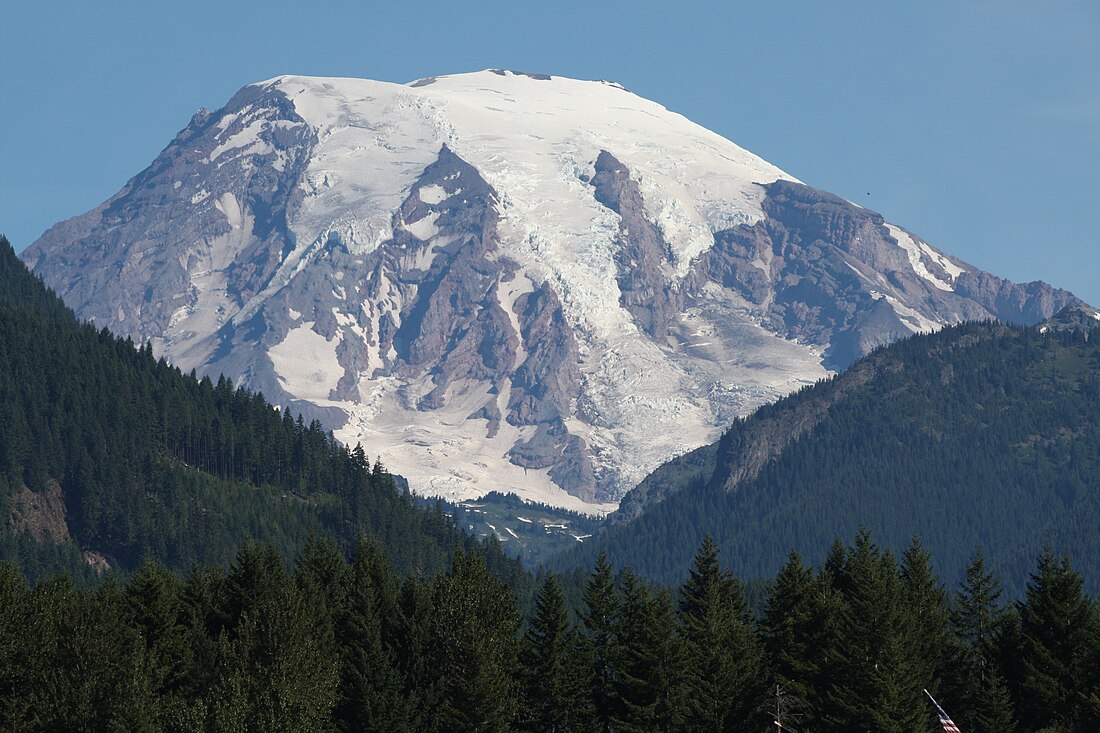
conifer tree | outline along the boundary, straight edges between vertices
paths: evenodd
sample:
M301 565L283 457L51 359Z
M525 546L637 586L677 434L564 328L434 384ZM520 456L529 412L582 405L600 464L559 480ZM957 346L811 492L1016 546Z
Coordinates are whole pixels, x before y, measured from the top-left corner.
M830 729L860 730L867 728L885 733L925 733L927 709L922 698L921 687L915 678L902 605L902 594L895 560L889 552L881 553L866 530L861 529L850 552L839 583L844 596L842 616L842 657L827 692L828 706L825 722Z
M175 719L187 715L182 711L190 703L182 695L187 676L194 665L191 649L185 628L182 624L181 585L176 575L149 558L141 564L126 584L124 592L125 615L122 620L137 631L144 645L145 674L152 693L160 699L159 704L165 717Z
M337 621L337 634L341 660L337 715L340 730L385 733L401 733L411 730L408 705L403 693L401 676L395 664L392 651L384 642L379 589L374 557L365 543L361 542L355 553L349 575L346 601Z
M579 637L570 623L563 593L555 575L548 575L541 586L536 602L535 609L521 646L521 659L525 690L523 706L524 728L535 733L563 733L581 730L584 693L581 677L577 668Z
M230 677L231 687L242 686L247 704L248 730L309 733L330 730L338 683L338 663L329 652L332 647L325 637L332 632L320 623L302 593L290 581L284 581L259 599L258 604L244 612L232 650L233 669Z
M773 583L765 603L761 628L766 656L769 663L772 683L785 691L791 712L799 718L807 729L813 729L816 715L815 685L820 669L819 661L821 656L820 635L825 627L819 614L814 612L819 606L815 579L812 570L805 566L800 555L793 550Z
M612 714L615 704L614 672L615 632L618 622L620 603L611 567L602 551L597 558L595 567L586 584L583 597L585 608L581 615L586 637L587 660L589 665L588 683L591 718L588 728L596 733L610 733Z
M1026 729L1034 730L1059 723L1068 730L1083 730L1090 705L1087 697L1095 692L1095 672L1089 666L1094 660L1089 657L1093 642L1098 631L1095 605L1083 592L1083 578L1073 570L1068 555L1056 557L1049 546L1044 549L1027 589L1026 598L1020 605L1022 679L1018 696L1020 721Z
M761 698L763 677L762 654L747 609L742 589L732 575L720 568L716 543L708 536L697 552L689 578L680 589L679 626L683 658L682 699L684 706L681 717L687 731L720 731L748 729Z
M996 733L1015 729L1013 707L1006 682L997 664L997 651L1005 624L1005 610L998 605L1001 592L1000 582L992 571L986 569L984 554L979 549L967 565L965 578L956 597L950 616L955 636L959 643L956 665L956 679L950 681L950 687L959 693L960 703L956 720L964 730L980 733Z
M0 562L0 729L14 730L18 721L22 721L27 714L26 705L28 701L22 692L27 686L34 665L31 659L34 650L27 645L40 629L40 614L34 613L30 605L31 593L24 579L11 562Z
M628 568L622 578L620 614L615 634L616 644L615 704L612 717L612 730L627 733L641 733L645 731L670 731L678 729L681 706L676 698L677 682L681 671L674 617L670 599L666 593L655 594Z
M510 729L516 716L516 692L514 684L516 661L516 634L518 622L514 598L508 589L488 573L482 555L457 552L451 572L437 581L433 637L438 648L441 685L440 712L444 729L456 733L502 733Z
M918 537L914 537L903 555L900 569L902 609L906 618L903 622L911 668L916 684L923 688L939 692L947 669L953 647L946 596L946 591L933 571L931 558ZM925 706L925 717L930 727L936 722L932 711Z

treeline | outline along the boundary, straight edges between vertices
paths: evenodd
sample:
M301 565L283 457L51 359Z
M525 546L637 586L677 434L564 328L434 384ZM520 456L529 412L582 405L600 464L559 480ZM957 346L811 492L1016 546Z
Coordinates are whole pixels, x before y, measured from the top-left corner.
M912 534L919 534L942 563L942 573L953 582L963 577L965 560L977 540L1015 599L1023 594L1033 560L1047 541L1070 552L1091 584L1089 591L1100 591L1100 381L1100 327L1091 331L1009 327L993 323L969 323L900 341L874 352L845 373L769 405L733 425L713 451L697 451L658 469L642 488L654 494L671 493L664 501L646 506L637 518L610 526L597 541L616 565L632 565L643 576L667 584L679 583L694 551L706 534L713 536L739 575L748 578L773 576L792 547L813 558L824 553L836 535L851 536L863 524L874 527L883 545L901 553ZM753 440L786 446L757 473L728 489L726 480L743 470L736 460L753 456ZM593 544L551 561L556 568L590 564L596 556ZM812 428L792 439L796 427L808 423L813 414ZM629 496L623 506L637 511Z
M709 539L698 549L688 580L673 592L650 587L627 568L617 575L602 556L584 582L582 601L571 609L555 576L545 576L532 612L522 619L514 595L487 570L482 554L457 552L449 571L432 579L398 574L375 542L361 542L348 560L333 541L312 539L290 574L274 548L248 543L229 568L193 569L184 579L149 560L124 582L110 580L95 590L79 590L63 577L28 586L12 565L0 565L0 728L7 730L500 732L770 731L777 716L791 731L859 731L927 733L936 723L922 687L932 691L966 733L1094 731L1100 726L1100 616L1068 559L1044 551L1021 602L1005 605L980 553L970 561L965 582L952 594L936 579L928 553L915 541L899 561L861 531L849 547L838 542L816 571L794 553L771 583L761 614L751 613L740 582L720 566L717 548Z
M480 543L459 531L439 507L422 507L376 460L372 463L362 449L342 446L316 421L308 423L223 377L215 380L184 374L144 347L78 320L18 259L7 240L0 237L0 476L0 559L13 559L32 578L65 571L78 578L89 575L82 552L92 552L115 569L131 570L145 557L154 557L174 569L229 562L247 537L272 544L286 560L297 554L313 532L330 534L349 550L361 533L377 538L401 572L437 573L446 569L455 550L479 551L500 576L524 583L523 571L492 542ZM51 507L46 499L55 483L64 505ZM51 525L51 538L34 537L33 529Z

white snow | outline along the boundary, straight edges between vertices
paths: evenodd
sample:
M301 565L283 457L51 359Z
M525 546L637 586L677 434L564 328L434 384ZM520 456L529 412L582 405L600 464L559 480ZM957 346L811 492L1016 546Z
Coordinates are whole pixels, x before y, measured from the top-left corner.
M931 251L926 244L923 249L913 237L903 230L891 224L885 224L890 234L897 241L899 246L906 252L912 268L917 275L929 282L937 288L946 291L953 291L953 286L945 282L929 271L922 257L925 249ZM958 276L954 274L953 279Z
M434 185L424 186L419 189L419 197L422 202L430 205L439 204L448 197L442 186Z
M336 355L336 343L327 341L324 336L313 331L314 322L305 322L289 331L283 341L268 351L277 376L286 391L295 397L320 404L328 401L329 394L343 375L344 369L339 365Z
M273 151L272 146L260 140L260 133L270 124L267 120L258 119L252 121L239 131L222 142L208 156L209 163L215 161L224 153L232 150L243 149L242 154L253 153L264 153Z
M439 216L439 212L434 211L414 222L405 222L404 228L419 239L426 241L438 234L439 228L435 223Z
M1100 321L1100 312L1093 312L1092 314L1093 318L1099 321Z
M245 219L241 206L234 194L227 192L220 197L215 204L215 207L224 214L231 228L236 229L240 229Z
M524 469L509 462L504 456L518 440L528 437L535 431L533 427L516 427L502 420L496 437L488 438L486 421L466 419L494 398L484 383L461 382L450 385L445 406L438 410L420 411L407 401L400 388L417 395L426 393L432 386L427 382L409 385L390 375L360 380L362 404L355 406L323 400L318 404L338 406L350 412L350 421L335 434L343 442L353 445L360 441L372 455L379 455L385 466L407 478L414 491L426 495L441 496L453 501L478 498L491 491L512 492L522 498L589 513L606 513L616 509L617 503L591 504L567 493L550 480L547 470Z
M189 346L188 334L209 335L231 318L241 322L306 269L333 234L359 259L391 238L398 208L445 144L474 167L496 191L502 254L521 265L513 277L497 284L496 297L518 335L517 299L547 282L562 300L564 313L578 339L583 392L566 426L591 446L601 478L622 492L667 459L715 439L732 418L827 375L818 352L765 331L748 305L716 284L707 291L714 299L682 315L683 329L667 344L650 341L620 304L616 260L621 219L597 201L587 178L600 151L606 149L629 168L652 218L671 248L670 278L683 277L693 260L713 245L713 232L761 220L762 184L790 176L725 139L656 104L608 83L481 72L444 77L420 88L367 80L282 77L266 82L284 91L318 139L299 185L302 198L290 222L293 247L264 289L237 311L225 294L225 270L249 240L252 214L229 192L214 199L233 231L208 246L221 250L185 265L192 278L195 300L172 317L177 348ZM498 435L488 438L488 421L468 418L492 401L506 415L510 389L507 379L493 395L485 382L451 383L441 410L418 410L417 403L434 385L387 372L396 353L381 354L377 334L387 312L398 322L402 296L381 271L377 299L358 294L364 274L350 267L342 285L333 284L337 337L327 341L292 308L293 326L282 342L268 351L277 376L288 393L350 415L337 437L352 445L359 442L389 468L409 478L414 491L457 499L479 497L490 491L514 492L527 499L589 512L610 511L615 504L593 505L566 493L549 478L549 470L526 470L507 461L508 450L535 431L500 420ZM212 160L224 164L263 143L263 125L241 124L250 109L223 122ZM402 269L426 269L451 235L440 235L434 210L417 221L396 223L427 243L400 255ZM335 355L342 338L354 344L356 335L366 343L356 403L329 399L344 372ZM954 264L906 236L902 245L919 275L948 290L951 286L929 272L921 254L952 277ZM420 186L419 199L430 208L449 198L442 185ZM913 331L931 323L891 302ZM196 205L212 195L204 189L191 198ZM308 301L297 300L298 307L318 318ZM521 342L514 366L528 358ZM771 257L753 264L768 273Z
M922 241L918 243L922 251L945 271L952 281L956 280L965 270L943 255Z
M371 250L390 235L390 216L444 143L477 168L501 196L502 231L509 254L521 258L538 280L553 274L571 322L596 335L610 335L631 321L619 307L613 253L619 218L595 201L593 188L580 179L604 148L630 168L672 249L680 276L693 258L713 244L711 231L762 219L760 183L791 177L722 137L653 102L637 97L616 85L556 77L548 82L510 73L483 72L438 77L430 85L415 87L366 80L280 77L269 81L291 97L299 114L317 131L319 142L309 167L307 194L292 226L301 247L330 231L339 231L352 247ZM420 199L430 204L443 193L425 186Z

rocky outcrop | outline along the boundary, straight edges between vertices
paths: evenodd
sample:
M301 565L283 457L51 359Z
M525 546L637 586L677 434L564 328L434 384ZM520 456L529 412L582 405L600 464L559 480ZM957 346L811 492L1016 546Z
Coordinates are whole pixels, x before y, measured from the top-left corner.
M12 535L27 534L40 544L58 545L71 539L66 519L66 508L62 488L56 480L48 480L43 490L36 492L25 486L9 499L10 507L8 522L8 529Z
M939 252L902 229L887 224L882 216L838 197L795 182L780 180L762 187L767 191L762 205L767 217L758 223L715 233L715 246L697 260L686 286L689 292L699 293L710 283L719 283L749 303L766 327L790 339L822 347L827 367L840 369L876 348L913 333L931 330L942 324L991 319L1030 324L1077 300L1071 293L1040 283L1020 285L989 275Z
M682 310L680 292L673 284L675 280L670 249L661 232L650 220L637 182L631 178L629 169L604 149L594 163L595 174L591 180L596 200L619 215L619 245L615 258L621 305L629 312L640 329L658 342L668 341L670 325Z

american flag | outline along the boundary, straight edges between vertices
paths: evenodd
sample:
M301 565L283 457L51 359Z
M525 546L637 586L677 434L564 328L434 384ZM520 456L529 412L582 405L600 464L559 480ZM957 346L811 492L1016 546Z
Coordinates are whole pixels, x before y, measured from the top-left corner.
M937 715L945 733L961 733L960 730L943 709L925 689L925 693L932 702L936 710Z

